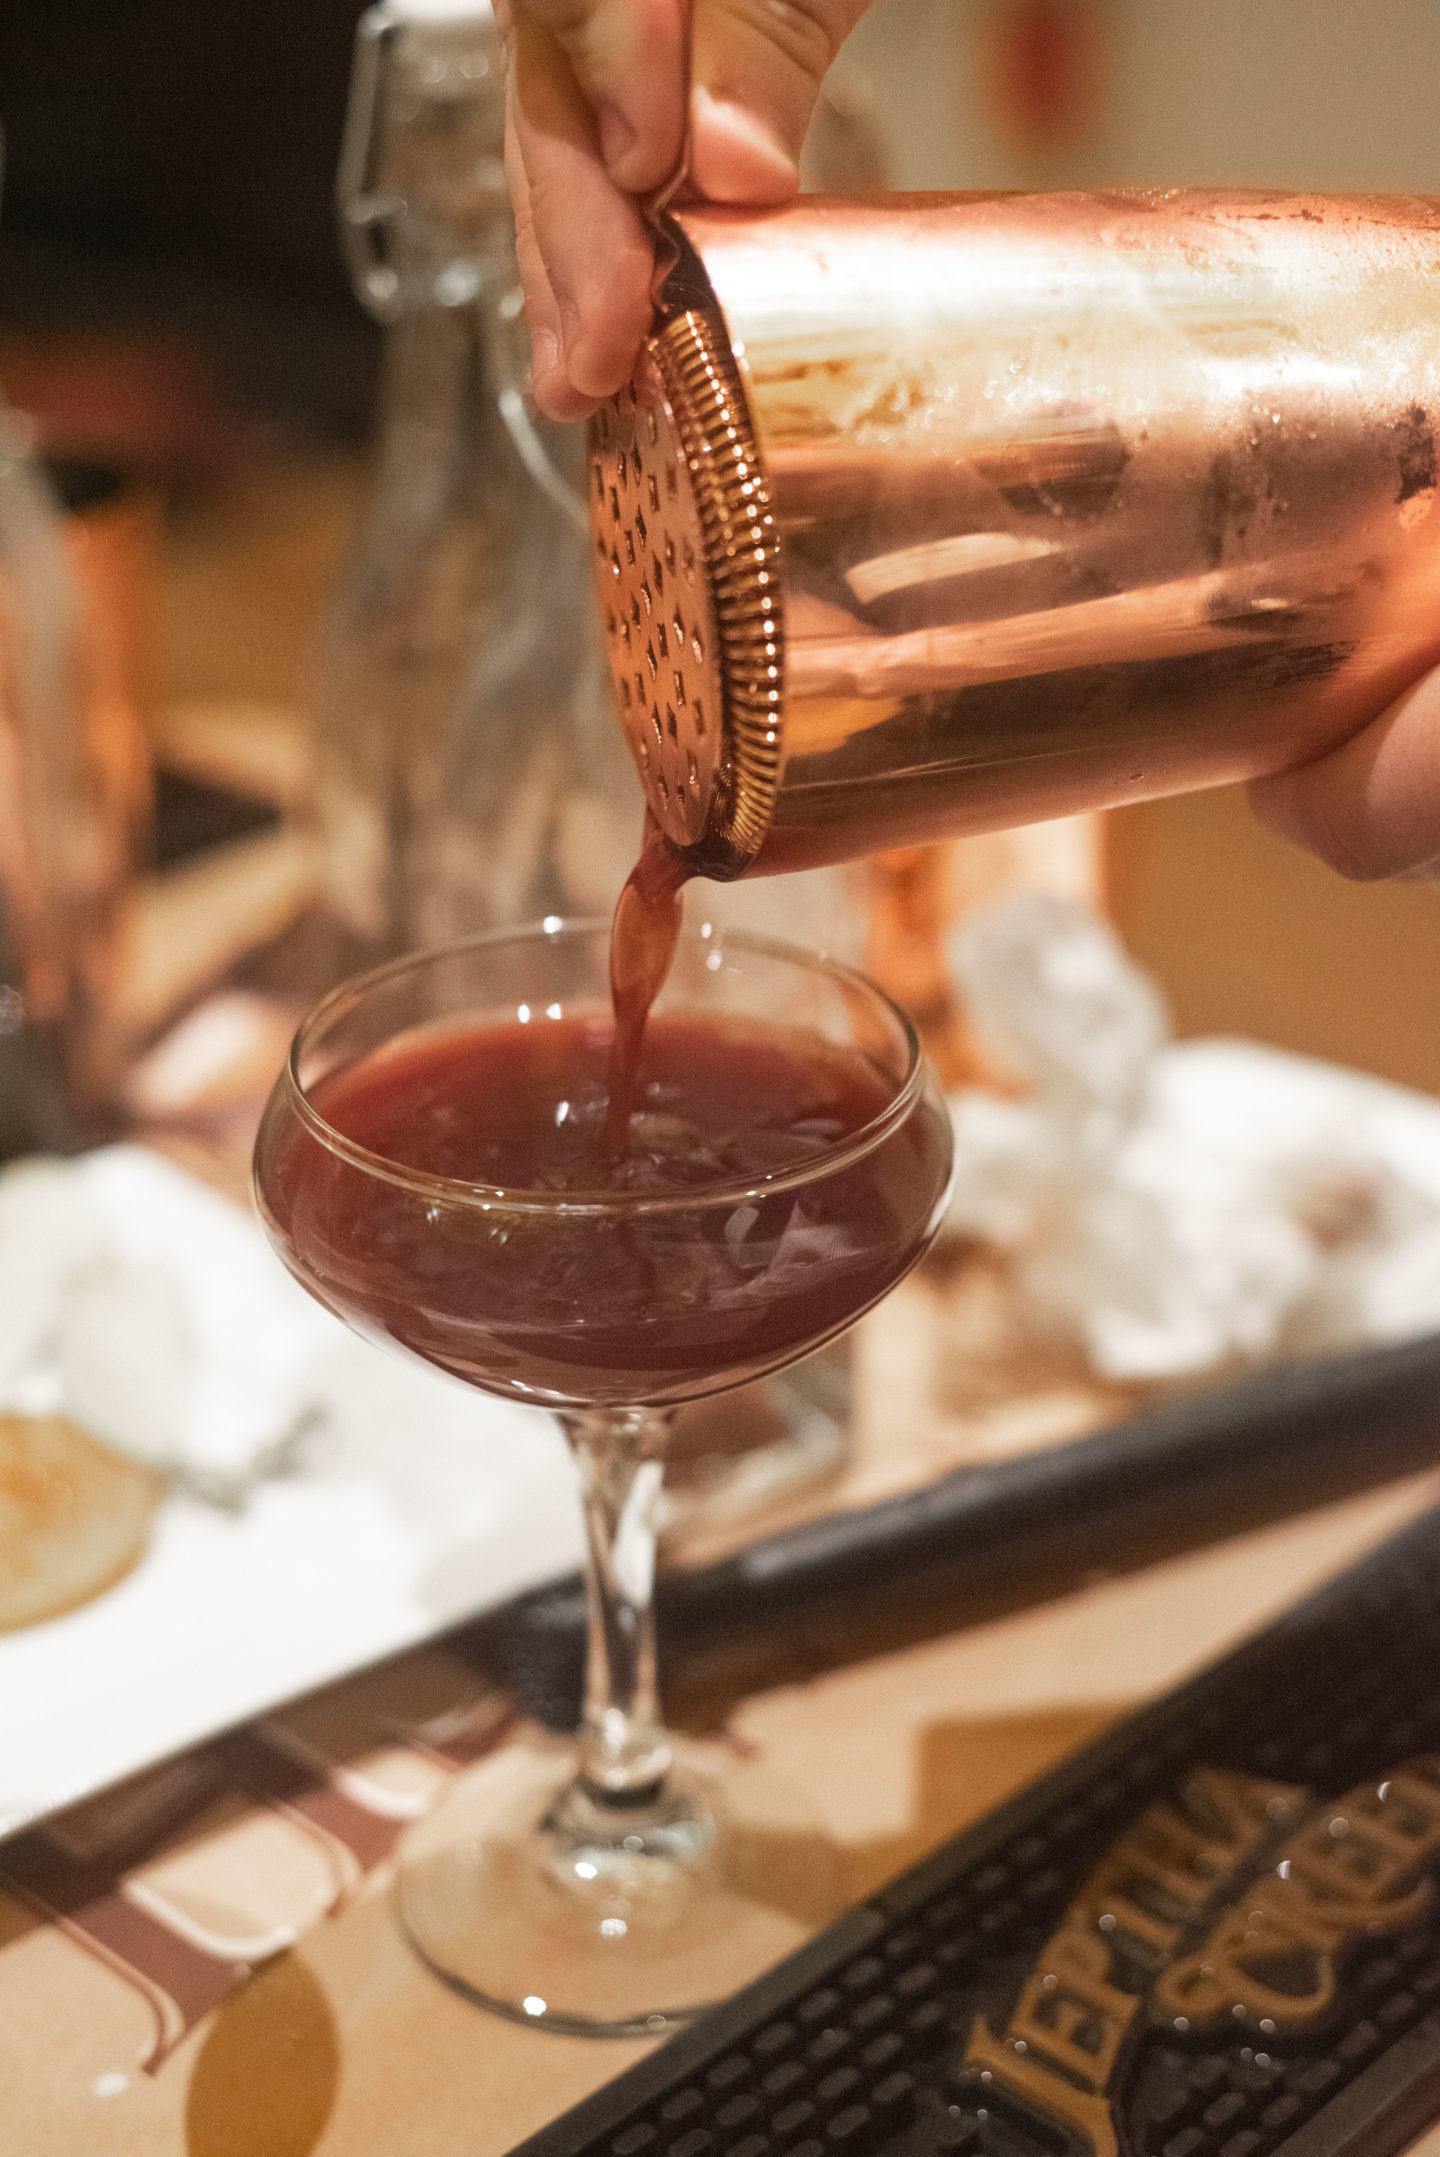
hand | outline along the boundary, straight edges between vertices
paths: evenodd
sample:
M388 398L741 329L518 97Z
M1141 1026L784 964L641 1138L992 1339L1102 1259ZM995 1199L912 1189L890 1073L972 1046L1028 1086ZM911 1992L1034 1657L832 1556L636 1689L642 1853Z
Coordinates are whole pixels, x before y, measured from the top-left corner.
M668 182L680 162L689 118L689 190L714 202L760 206L785 203L797 189L799 150L822 77L867 0L497 0L496 12L507 46L507 163L532 337L536 402L556 419L582 418L627 380L650 322L653 251L638 200ZM687 82L685 17L692 6Z
M1440 673L1439 669L1424 678L1347 744L1303 767L1255 783L1249 792L1256 812L1266 825L1316 854L1345 876L1361 880L1440 874Z

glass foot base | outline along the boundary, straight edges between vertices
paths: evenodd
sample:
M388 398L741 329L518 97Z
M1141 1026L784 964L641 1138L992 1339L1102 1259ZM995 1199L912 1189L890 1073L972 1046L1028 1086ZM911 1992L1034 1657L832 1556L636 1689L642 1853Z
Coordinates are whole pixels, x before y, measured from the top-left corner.
M835 1848L804 1817L802 1802L762 1767L718 1745L677 1744L674 1770L658 1795L624 1809L596 1802L576 1780L573 1749L539 1737L508 1747L473 1772L407 1842L397 1880L402 1919L411 1941L430 1968L464 1997L520 2021L574 2034L625 2036L659 2034L732 1992L799 1945L841 1906Z

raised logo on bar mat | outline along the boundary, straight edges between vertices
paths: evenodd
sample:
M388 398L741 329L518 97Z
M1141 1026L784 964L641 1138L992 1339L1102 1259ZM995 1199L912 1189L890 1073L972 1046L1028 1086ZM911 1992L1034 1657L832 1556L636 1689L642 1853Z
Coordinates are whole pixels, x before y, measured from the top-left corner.
M931 2157L1378 2157L1399 2149L1440 2112L1440 1520L1434 1513L1225 1661L1114 1731L841 1919L798 1954L522 2146L526 2157Z

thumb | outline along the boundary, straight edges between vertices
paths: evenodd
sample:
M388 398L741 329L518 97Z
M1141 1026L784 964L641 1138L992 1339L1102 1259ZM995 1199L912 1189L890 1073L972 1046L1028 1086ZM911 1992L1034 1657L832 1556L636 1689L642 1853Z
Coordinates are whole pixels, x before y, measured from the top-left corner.
M696 192L716 202L763 204L787 201L797 187L800 148L823 77L848 32L866 9L864 0L716 0L694 0L689 178Z

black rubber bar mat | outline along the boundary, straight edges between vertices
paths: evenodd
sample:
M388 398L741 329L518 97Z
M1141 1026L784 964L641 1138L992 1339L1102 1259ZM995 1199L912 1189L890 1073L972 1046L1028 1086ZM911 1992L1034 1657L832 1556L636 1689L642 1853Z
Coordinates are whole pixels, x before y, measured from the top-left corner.
M523 2157L922 2157L941 2150L962 2157L1390 2157L1440 2109L1440 1515L1436 1511L1167 1699L1141 1711L841 1918L795 1955L521 2146Z

